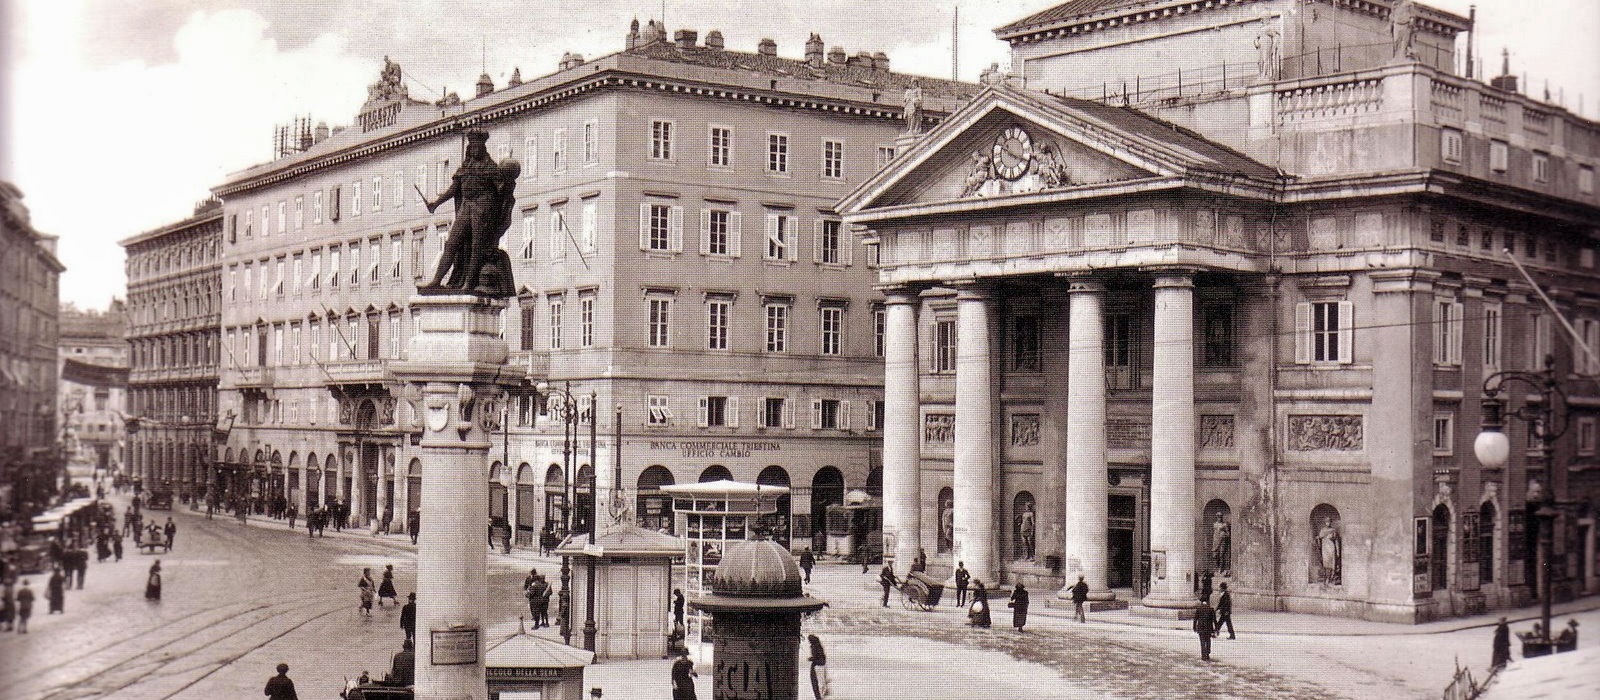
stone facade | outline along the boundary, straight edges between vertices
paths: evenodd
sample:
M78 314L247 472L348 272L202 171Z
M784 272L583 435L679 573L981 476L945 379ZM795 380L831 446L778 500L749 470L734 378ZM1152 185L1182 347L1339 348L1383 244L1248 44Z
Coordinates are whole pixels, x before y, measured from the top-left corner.
M123 417L126 413L127 375L129 359L125 303L114 299L110 308L102 312L85 312L70 308L64 309L61 317L59 401L66 420L68 451L73 461L105 468L119 467L123 463L124 428Z
M0 513L24 512L30 507L42 507L48 495L37 486L56 478L58 429L57 386L57 346L59 334L59 274L65 269L55 256L57 237L34 230L20 189L0 180L0 250L7 251L0 263L0 334L0 472L0 487L7 491L0 495Z

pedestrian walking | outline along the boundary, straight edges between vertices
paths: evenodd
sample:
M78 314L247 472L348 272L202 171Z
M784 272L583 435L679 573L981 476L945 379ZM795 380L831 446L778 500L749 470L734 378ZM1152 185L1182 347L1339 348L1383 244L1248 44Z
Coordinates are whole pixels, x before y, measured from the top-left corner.
M337 499L335 499L329 510L333 520L333 525L337 533L341 532L344 524L344 519L342 516L342 503Z
M968 602L968 589L971 579L970 573L964 568L964 562L959 562L954 575L957 597L956 603L958 607L965 607Z
M1213 574L1209 571L1204 571L1200 579L1199 586L1199 596L1208 601L1211 597L1213 590Z
M1084 576L1080 575L1076 584L1071 588L1072 600L1074 604L1074 610L1075 618L1081 623L1086 623L1086 618L1084 608L1089 590L1089 586L1085 581Z
M882 606L887 608L891 588L898 586L900 582L889 565L886 565L881 569L879 582L882 589Z
M317 520L316 529L318 538L323 538L329 517L329 512L326 506L317 510Z
M298 700L294 684L288 677L289 666L285 663L279 663L276 668L277 674L266 683L264 694L270 700Z
M1228 584L1225 582L1220 584L1220 597L1216 608L1217 620L1215 636L1219 636L1223 626L1226 625L1231 640L1236 638L1231 616L1232 604L1231 593L1228 588Z
M123 556L123 537L119 532L111 538L111 543L114 560L119 563Z
M534 581L530 586L528 592L530 607L530 613L534 622L534 630L543 627L549 627L549 604L552 592L550 585L543 575L536 575Z
M110 538L107 532L103 529L95 536L96 563L103 563L111 557Z
M869 559L867 555L865 545L857 548L856 553L857 556L861 565L861 574L867 574L869 570Z
M69 587L72 582L72 577L76 576L76 588L82 591L88 567L89 557L87 550L75 547L66 552L65 556L69 567L67 571Z
M28 580L24 579L21 588L17 593L17 611L16 632L21 633L27 633L28 622L31 616L35 597Z
M1216 631L1217 621L1216 612L1210 605L1208 600L1204 598L1199 598L1199 605L1196 610L1192 627L1199 637L1201 656L1201 661L1210 661L1211 641Z
M0 631L12 631L16 615L15 598L13 587L10 583L6 583L0 596Z
M294 504L289 504L287 511L288 528L292 530L295 528L295 521L298 514L298 507Z
M991 626L991 617L988 600L987 590L984 583L980 580L975 582L973 594L973 601L969 609L969 625L987 629Z
M48 614L64 613L64 580L61 569L52 569L52 574L47 583L47 590Z
M804 574L804 582L809 584L811 580L811 574L812 570L815 565L815 558L810 547L806 547L800 555L799 565Z
M826 655L820 639L814 634L809 634L808 639L810 647L810 673L811 683L815 700L824 700L829 694L829 681L826 664Z
M359 611L365 615L370 616L375 592L375 586L370 573L370 568L364 568L362 576L358 583L358 589L360 604Z
M414 644L415 638L416 614L416 595L414 591L408 594L408 602L402 607L400 619L400 625L405 635L406 642Z
M1012 618L1013 627L1019 632L1023 632L1027 621L1028 610L1030 601L1028 592L1023 583L1019 581L1013 590L1007 606L1013 609Z
M159 602L161 598L162 582L161 567L160 560L157 560L149 570L145 592L145 598L150 601Z
M177 527L171 517L167 517L163 530L166 540L167 548L169 551L173 548L175 540L175 535L177 531Z
M673 618L676 625L684 625L685 599L683 592L679 589L675 588L673 592Z
M413 545L416 545L418 541L418 535L420 527L420 511L416 510L412 510L408 515L407 520L407 530Z
M1507 664L1511 659L1510 642L1510 634L1507 617L1500 617L1495 629L1492 644L1492 657L1491 668L1500 668Z
M383 604L383 599L388 598L393 604L398 604L398 598L393 579L393 565L387 565L379 586L377 595L380 608Z
M698 675L694 670L692 661L686 656L680 656L674 663L671 670L672 700L697 700L696 688L693 679Z

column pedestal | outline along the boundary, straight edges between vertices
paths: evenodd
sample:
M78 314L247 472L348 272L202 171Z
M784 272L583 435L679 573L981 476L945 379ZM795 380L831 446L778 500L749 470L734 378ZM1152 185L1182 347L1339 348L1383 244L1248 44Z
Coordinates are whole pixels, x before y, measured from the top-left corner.
M954 561L964 561L973 579L994 587L998 582L995 560L996 546L994 531L994 447L992 433L995 406L990 358L989 308L990 298L986 289L973 285L961 287L958 298L953 494L955 502L954 521Z
M1153 372L1152 377L1151 508L1150 523L1152 567L1150 592L1142 599L1142 613L1186 617L1196 608L1194 547L1195 535L1195 435L1193 325L1193 283L1190 274L1162 274L1155 283Z
M1108 542L1108 474L1105 430L1106 406L1101 304L1106 289L1101 283L1079 278L1070 284L1067 448L1063 570L1066 585L1056 594L1058 598L1071 600L1073 587L1081 575L1089 587L1089 599L1097 601L1115 600L1115 595L1108 589L1106 573Z
M409 345L405 361L393 365L396 378L421 387L424 429L419 456L422 466L422 520L418 541L417 626L415 697L421 700L486 700L487 690L484 662L487 602L486 551L482 543L490 505L485 485L493 434L500 429L502 389L496 384L509 351L505 341L496 337L499 315L507 303L464 295L414 296L409 305L418 312L418 327Z
M897 289L886 291L885 345L883 482L884 490L884 534L893 537L893 545L885 549L902 572L907 572L922 545L920 457L920 416L918 346L916 316L920 299L914 291Z

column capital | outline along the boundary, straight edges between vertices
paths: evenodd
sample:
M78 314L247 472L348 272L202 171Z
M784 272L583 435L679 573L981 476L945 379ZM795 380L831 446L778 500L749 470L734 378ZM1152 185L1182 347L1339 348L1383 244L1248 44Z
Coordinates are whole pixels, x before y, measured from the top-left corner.
M894 285L878 285L873 288L885 296L885 304L891 305L904 304L911 305L920 302L920 294L924 289L918 286L899 284Z
M989 300L994 294L994 285L986 280L972 279L946 281L944 285L957 291L957 301L969 300Z
M1175 267L1154 267L1146 270L1154 273L1156 277L1153 287L1157 289L1166 288L1194 288L1194 276L1198 272L1195 268Z
M1105 283L1100 279L1084 274L1074 274L1070 275L1062 275L1068 282L1068 294L1091 293L1103 293L1107 290Z

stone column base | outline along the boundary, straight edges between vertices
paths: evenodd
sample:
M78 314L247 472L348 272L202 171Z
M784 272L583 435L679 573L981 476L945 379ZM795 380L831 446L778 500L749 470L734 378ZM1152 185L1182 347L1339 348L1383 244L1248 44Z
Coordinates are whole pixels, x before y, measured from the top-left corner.
M1143 617L1172 620L1186 620L1193 619L1198 605L1197 601L1169 601L1155 600L1147 596L1140 604L1131 607L1131 613Z

